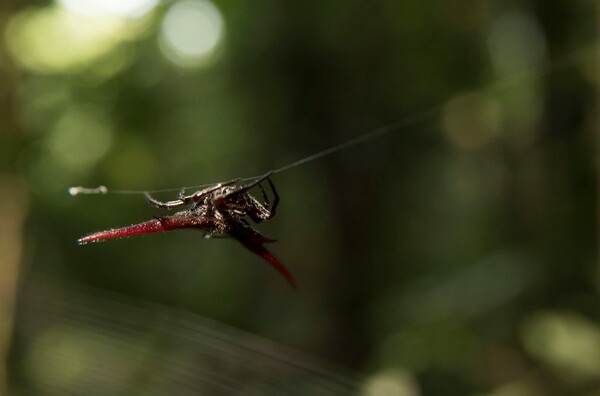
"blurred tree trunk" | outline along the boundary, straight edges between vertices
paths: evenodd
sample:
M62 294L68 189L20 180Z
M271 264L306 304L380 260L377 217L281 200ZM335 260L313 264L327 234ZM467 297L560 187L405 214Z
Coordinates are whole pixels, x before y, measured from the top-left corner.
M29 196L24 184L20 181L15 169L16 157L24 143L24 139L20 133L16 118L16 102L19 79L19 73L17 67L11 62L5 46L5 40L0 40L0 149L2 153L0 160L0 214L0 270L0 394L8 394L8 374L7 365L13 330L15 303L18 279L19 269L23 254L23 229L28 209ZM0 3L0 26L5 27L9 19L17 9L27 5L27 2L18 2L14 0L5 0ZM2 39L6 33L3 28L2 32Z
M0 217L2 221L0 225L0 394L7 394L7 363L12 335L15 300L20 265L23 254L23 228L27 214L28 202L28 193L18 178L10 174L0 175Z
M597 241L598 269L600 274L600 72L598 72L598 77L596 80L596 105L598 110L596 116L596 127L597 131L596 140L596 177L597 182L596 186L597 212L597 220L596 235ZM597 3L596 7L597 7L596 11L597 19L596 30L600 31L600 3ZM597 45L594 50L595 52L595 64L600 64L600 49Z

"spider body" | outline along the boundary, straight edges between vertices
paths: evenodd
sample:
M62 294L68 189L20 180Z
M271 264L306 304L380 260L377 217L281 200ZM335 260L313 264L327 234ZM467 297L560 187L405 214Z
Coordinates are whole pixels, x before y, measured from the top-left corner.
M169 210L186 206L190 207L172 215L160 216L145 222L124 227L94 233L77 240L80 244L130 236L188 228L201 230L206 238L232 237L273 265L287 280L292 286L297 287L295 281L290 273L263 244L276 241L262 235L250 226L247 217L256 223L274 218L279 201L279 196L270 178L270 174L266 174L252 183L244 185L238 185L240 180L236 179L214 185L188 195L181 194L177 200L163 202L154 198L146 192L146 199L152 206ZM263 202L252 196L248 191L257 186L262 194ZM268 184L273 195L272 204L262 184L265 180Z

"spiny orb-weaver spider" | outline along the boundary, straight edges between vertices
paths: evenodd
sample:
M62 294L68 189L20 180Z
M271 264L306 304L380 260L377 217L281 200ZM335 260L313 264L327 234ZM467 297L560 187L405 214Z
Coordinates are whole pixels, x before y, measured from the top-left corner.
M181 193L179 199L165 202L160 201L152 197L149 193L145 193L146 199L152 206L168 210L189 205L188 209L180 211L168 216L157 216L151 220L141 223L119 228L96 232L78 239L78 244L85 244L104 240L188 228L200 229L204 234L205 238L222 237L231 237L237 240L250 250L263 258L279 271L295 289L296 283L292 275L263 244L276 241L264 236L250 226L245 216L257 223L274 218L280 200L271 178L271 171L250 184L239 185L240 179L219 183L188 195ZM263 197L263 204L249 193L253 187L258 187ZM272 204L262 185L265 181L269 184L273 197Z

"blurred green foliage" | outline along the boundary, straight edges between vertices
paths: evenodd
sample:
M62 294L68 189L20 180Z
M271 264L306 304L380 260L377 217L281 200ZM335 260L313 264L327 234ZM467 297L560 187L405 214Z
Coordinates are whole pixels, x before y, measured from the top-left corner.
M596 217L596 165L597 105L593 86L599 77L595 49L595 3L578 1L366 1L242 2L197 0L113 2L7 2L0 6L3 37L0 62L0 168L3 174L20 179L31 199L20 249L22 296L31 278L51 279L123 294L214 319L317 356L365 375L363 394L452 395L592 395L600 392L600 346ZM69 185L104 185L117 189L155 189L203 184L259 174L395 121L419 116L419 120L392 133L274 176L282 201L278 216L258 228L280 241L271 248L299 279L297 293L260 260L231 241L204 241L194 232L154 235L81 247L74 243L84 233L143 221L156 214L140 195L66 196ZM41 367L60 363L51 354L35 352L58 343L74 358L52 377L66 388L79 380L87 354L113 356L115 345L97 339L87 347L87 333L77 334L59 323L28 333L27 309L18 304L8 377L16 394L46 394ZM119 356L105 363L131 370L132 361ZM150 336L135 347L150 351L156 346ZM257 385L256 394L272 394Z

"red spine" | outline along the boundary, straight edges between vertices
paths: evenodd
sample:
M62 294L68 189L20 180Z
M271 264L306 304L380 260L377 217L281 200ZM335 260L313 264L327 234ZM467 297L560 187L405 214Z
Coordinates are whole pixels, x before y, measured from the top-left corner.
M96 232L78 239L78 244L86 244L92 242L96 242L109 239L113 239L151 233L161 232L166 231L171 228L167 228L160 219L153 219L145 222L124 227L111 229L103 231Z

